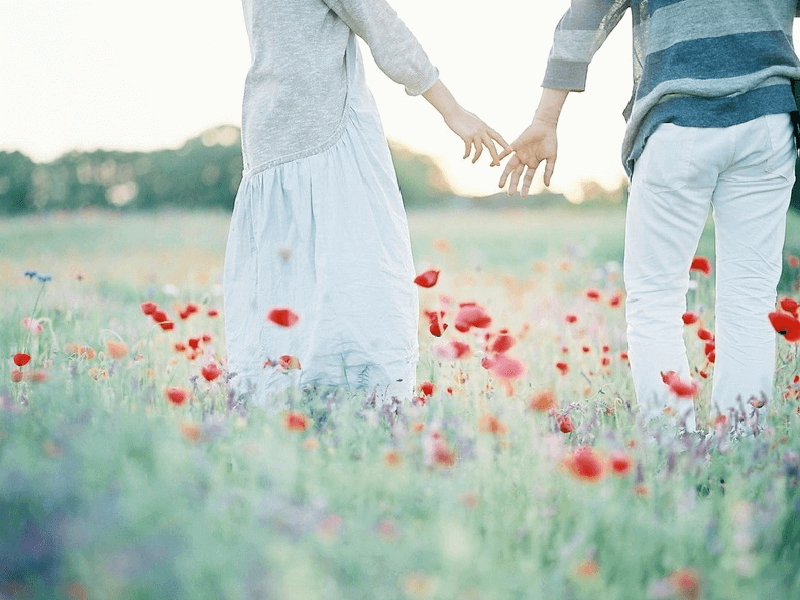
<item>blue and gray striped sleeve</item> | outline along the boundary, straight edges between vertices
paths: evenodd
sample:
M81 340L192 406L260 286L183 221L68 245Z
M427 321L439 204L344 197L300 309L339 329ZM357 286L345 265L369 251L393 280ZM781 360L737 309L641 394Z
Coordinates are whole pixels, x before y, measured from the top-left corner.
M591 59L610 33L619 22L630 4L630 0L572 0L570 8L561 19L555 31L553 44L548 60L547 68L542 87L546 88L575 91L581 91L585 89L586 76Z

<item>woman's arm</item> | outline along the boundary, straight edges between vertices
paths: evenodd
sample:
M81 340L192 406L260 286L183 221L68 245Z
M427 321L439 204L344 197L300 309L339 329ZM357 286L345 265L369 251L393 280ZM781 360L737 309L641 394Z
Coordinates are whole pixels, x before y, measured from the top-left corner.
M408 95L418 95L428 90L438 80L438 70L432 65L422 47L412 33L385 0L323 0L352 31L366 42L378 67L392 80L405 86Z
M385 0L324 0L328 5L352 30L367 43L378 67L391 79L405 86L407 94L422 95L442 116L446 124L466 143L466 159L475 148L473 163L479 159L485 145L492 156L492 166L499 165L499 155L494 142L510 152L510 147L501 136L480 119L460 106L448 89L439 79L439 72L431 63L418 41Z
M500 165L498 151L493 143L496 142L509 153L513 150L502 137L479 118L459 105L447 87L439 79L423 96L442 116L449 128L459 136L465 143L465 151L464 158L469 157L474 146L475 154L471 162L475 163L480 157L485 145L492 157L491 167Z

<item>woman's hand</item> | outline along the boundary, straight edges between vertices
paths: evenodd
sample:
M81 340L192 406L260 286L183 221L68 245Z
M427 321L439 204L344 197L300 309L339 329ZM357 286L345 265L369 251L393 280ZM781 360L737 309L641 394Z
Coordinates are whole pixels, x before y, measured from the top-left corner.
M458 106L455 110L443 116L446 124L455 133L465 142L465 153L463 158L468 158L474 149L474 155L471 162L475 164L482 154L483 148L487 148L492 158L491 166L500 166L500 155L494 142L509 153L512 149L502 136L491 128L483 121L475 115Z
M461 107L444 84L439 79L423 96L442 116L447 126L465 142L465 153L464 158L468 158L474 149L473 164L479 159L485 146L492 157L491 166L499 166L501 157L496 147L495 142L504 149L503 157L513 151L511 147L501 136L478 117Z

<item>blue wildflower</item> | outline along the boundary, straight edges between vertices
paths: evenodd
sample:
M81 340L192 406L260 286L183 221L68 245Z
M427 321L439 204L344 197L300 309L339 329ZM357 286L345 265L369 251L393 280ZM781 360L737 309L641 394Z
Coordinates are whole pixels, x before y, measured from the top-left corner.
M51 281L54 277L50 274L38 273L35 275L39 282L44 283Z
M29 278L32 279L38 275L38 272L34 270L28 270L24 272L24 276Z

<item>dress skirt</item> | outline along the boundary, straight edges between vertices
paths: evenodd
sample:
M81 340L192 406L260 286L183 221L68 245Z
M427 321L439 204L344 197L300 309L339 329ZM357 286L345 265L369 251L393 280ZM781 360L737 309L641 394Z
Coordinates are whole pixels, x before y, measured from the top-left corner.
M372 95L366 86L357 46L353 42L348 50L348 96L341 125L329 143L302 158L246 172L237 193L227 244L224 271L225 328L228 363L233 391L250 394L254 405L268 405L276 394L288 388L343 386L387 397L410 398L413 392L418 351L418 300L407 220L386 140ZM292 327L283 327L266 318L272 308L289 308L300 317Z

